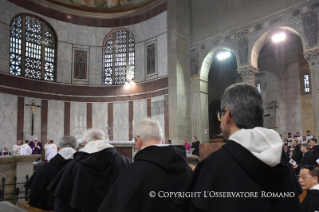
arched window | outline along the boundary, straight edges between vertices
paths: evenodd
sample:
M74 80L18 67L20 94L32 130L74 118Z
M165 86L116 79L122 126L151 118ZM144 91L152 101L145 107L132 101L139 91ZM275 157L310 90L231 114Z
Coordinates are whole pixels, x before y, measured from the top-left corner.
M19 14L12 19L10 27L10 74L49 81L55 81L56 77L56 36L54 31L51 26L43 20L32 15L26 14Z
M103 62L103 80L102 84L109 85L116 85L123 84L127 81L129 81L134 78L135 54L135 40L133 35L130 31L123 29L117 29L107 35L104 41Z

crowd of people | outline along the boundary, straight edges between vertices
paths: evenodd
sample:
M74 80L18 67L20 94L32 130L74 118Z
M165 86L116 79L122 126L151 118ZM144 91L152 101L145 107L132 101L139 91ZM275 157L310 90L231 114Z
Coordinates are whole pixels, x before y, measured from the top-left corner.
M168 212L249 211L280 212L284 211L297 212L310 212L319 211L319 173L318 164L307 165L309 158L316 159L317 143L316 138L309 138L309 142L303 143L291 138L291 145L294 149L291 157L287 156L284 150L284 144L279 134L273 130L263 128L263 103L261 95L255 87L245 84L234 84L226 89L221 102L221 110L217 112L222 132L226 140L226 144L203 160L199 160L198 142L195 135L191 146L184 138L184 145L164 144L162 130L158 122L151 119L145 119L135 124L133 134L137 151L133 162L117 152L115 148L106 141L103 131L96 129L90 129L85 132L82 139L86 146L76 152L77 144L74 136L66 136L61 139L58 153L39 169L25 185L30 191L30 205L45 210L53 210L57 212L97 211L124 212ZM307 190L307 195L300 204L298 196L302 193L302 189ZM39 145L32 148L40 149Z

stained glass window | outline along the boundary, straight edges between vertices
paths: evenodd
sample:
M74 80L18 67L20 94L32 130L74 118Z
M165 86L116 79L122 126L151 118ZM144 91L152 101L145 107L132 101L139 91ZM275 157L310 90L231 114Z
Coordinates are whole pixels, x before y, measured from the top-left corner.
M54 81L56 77L56 36L52 29L46 22L39 18L28 14L20 14L12 19L10 27L10 73L14 75L49 81Z
M307 75L304 75L304 88L306 93L309 93L310 92L310 88L309 75L305 74Z
M135 41L134 37L132 33L126 30L118 30L106 36L106 39L104 43L104 57L103 71L104 69L103 78L103 84L108 85L116 85L123 84L127 81L129 81L134 78L135 54Z

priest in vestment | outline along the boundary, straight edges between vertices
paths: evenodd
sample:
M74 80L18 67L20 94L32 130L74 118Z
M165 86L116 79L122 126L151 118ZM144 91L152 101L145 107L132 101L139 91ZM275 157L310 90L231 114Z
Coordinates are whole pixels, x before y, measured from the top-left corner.
M4 147L2 152L0 152L0 155L6 156L7 155L12 155L10 151L9 153L8 147Z
M175 203L182 209L189 212L208 212L212 211L217 212L281 212L285 211L294 212L300 212L301 208L298 196L302 192L301 188L288 163L287 159L283 153L283 143L279 135L276 131L268 129L262 127L263 123L264 112L262 96L255 87L247 84L240 83L232 85L226 89L221 101L221 110L216 112L218 118L221 122L221 130L227 141L220 149L212 153L208 157L198 164L191 178L182 191L185 192L201 192L201 196L196 198L178 198Z
M26 189L30 189L30 197L29 204L34 207L49 211L54 210L53 205L54 207L54 198L52 193L46 189L53 180L58 174L63 167L73 159L73 155L76 151L77 147L77 139L73 136L65 136L61 138L59 146L59 151L57 155L51 159L50 163L46 163L37 170L27 182L25 185Z
M30 146L32 150L32 154L41 154L42 149L42 145L40 141L39 142L37 138L33 138L35 139L32 141L30 141L29 146Z
M13 146L13 155L19 155L20 154L21 140L16 141L18 142Z
M46 151L45 149L46 153L46 162L48 162L54 157L55 157L56 154L57 156L57 147L53 142L53 140L50 140L47 144Z
M29 143L29 140L25 140L25 143L21 146L19 151L19 155L30 155L32 154L32 150L30 146L29 145L30 141Z
M150 119L145 119L134 125L134 132L135 144L138 151L134 158L134 162L122 171L120 175L107 195L104 199L98 211L101 212L109 211L114 212L178 212L179 210L173 203L175 196L167 197L163 197L163 192L179 192L187 181L192 172L187 162L185 147L181 145L179 146L163 144L162 130L158 122Z
M52 192L55 199L54 202L54 210L58 212L72 212L76 211L87 212L91 212L96 211L104 198L107 194L120 173L126 166L130 164L130 160L117 152L115 148L106 141L104 133L102 130L90 129L85 132L82 139L83 141L87 142L86 146L74 154L73 160L66 165L56 177L47 189Z

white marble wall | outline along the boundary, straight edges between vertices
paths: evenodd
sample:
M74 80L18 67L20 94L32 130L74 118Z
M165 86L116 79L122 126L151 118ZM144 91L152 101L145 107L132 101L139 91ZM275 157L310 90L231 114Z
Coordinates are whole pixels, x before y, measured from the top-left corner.
M129 123L129 103L127 102L115 102L113 105L113 140L116 141L128 141L129 139L129 124L133 124L131 123Z
M72 71L72 45L68 43L60 42L59 41L58 48L58 52L57 75L57 82L67 83L71 83Z
M92 125L94 129L102 129L105 134L106 138L108 138L108 129L107 131L108 123L108 103L102 102L100 103L92 103L93 107L92 111L93 121Z
M139 100L133 101L133 118L134 124L138 123L141 120L145 118L147 118L147 100L145 99L141 99L143 100ZM133 128L134 130L134 125Z
M152 114L151 118L158 121L162 129L163 139L165 139L165 119L164 112L165 114L164 107L164 96L159 96L151 98L151 108Z
M58 41L58 64L57 82L71 83L71 74L73 62L72 57L72 47L75 45L80 46L82 45L90 48L89 71L89 84L101 85L102 65L102 47L105 36L115 28L105 28L89 27L71 24L60 21L37 14L19 7L5 0L0 0L1 7L0 10L0 65L3 65L1 71L8 72L9 50L9 27L11 20L16 14L26 12L37 15L50 23L56 32ZM160 64L161 73L160 76L167 75L167 48L167 12L164 12L144 22L124 27L131 31L135 38L136 46L135 77L137 82L145 80L145 73L144 69L145 61L145 54L140 52L144 47L146 41L152 39L158 39L158 60Z
M103 80L101 72L102 68L102 47L92 47L90 48L89 69L89 84L96 85L101 85L101 84Z
M87 103L85 102L71 102L70 107L71 108L70 115L70 134L80 140L82 139L83 132L87 129Z
M16 142L17 138L16 134L17 130L17 100L18 102L17 96L6 94L0 93L0 146L0 151L2 151L4 146L7 146L12 153L12 148L13 146Z
M24 128L23 133L24 131L24 138L22 139L30 139L36 137L37 137L39 141L41 138L41 107L38 107L35 108L34 119L33 136L29 136L31 135L32 118L31 107L29 106L25 106L24 109ZM35 98L25 97L24 99L24 103L27 104L32 104L32 100L34 100L34 104L36 105L40 105L41 106L41 99Z
M54 140L54 142L57 146L60 142L60 140L64 135L64 102L62 101L49 100L48 103L48 123L47 127L48 127L47 131L47 135L48 139Z
M167 51L168 47L167 38L167 33L165 33L163 34L158 36L157 39L157 55L158 77L162 77L167 75L168 73L168 64Z

